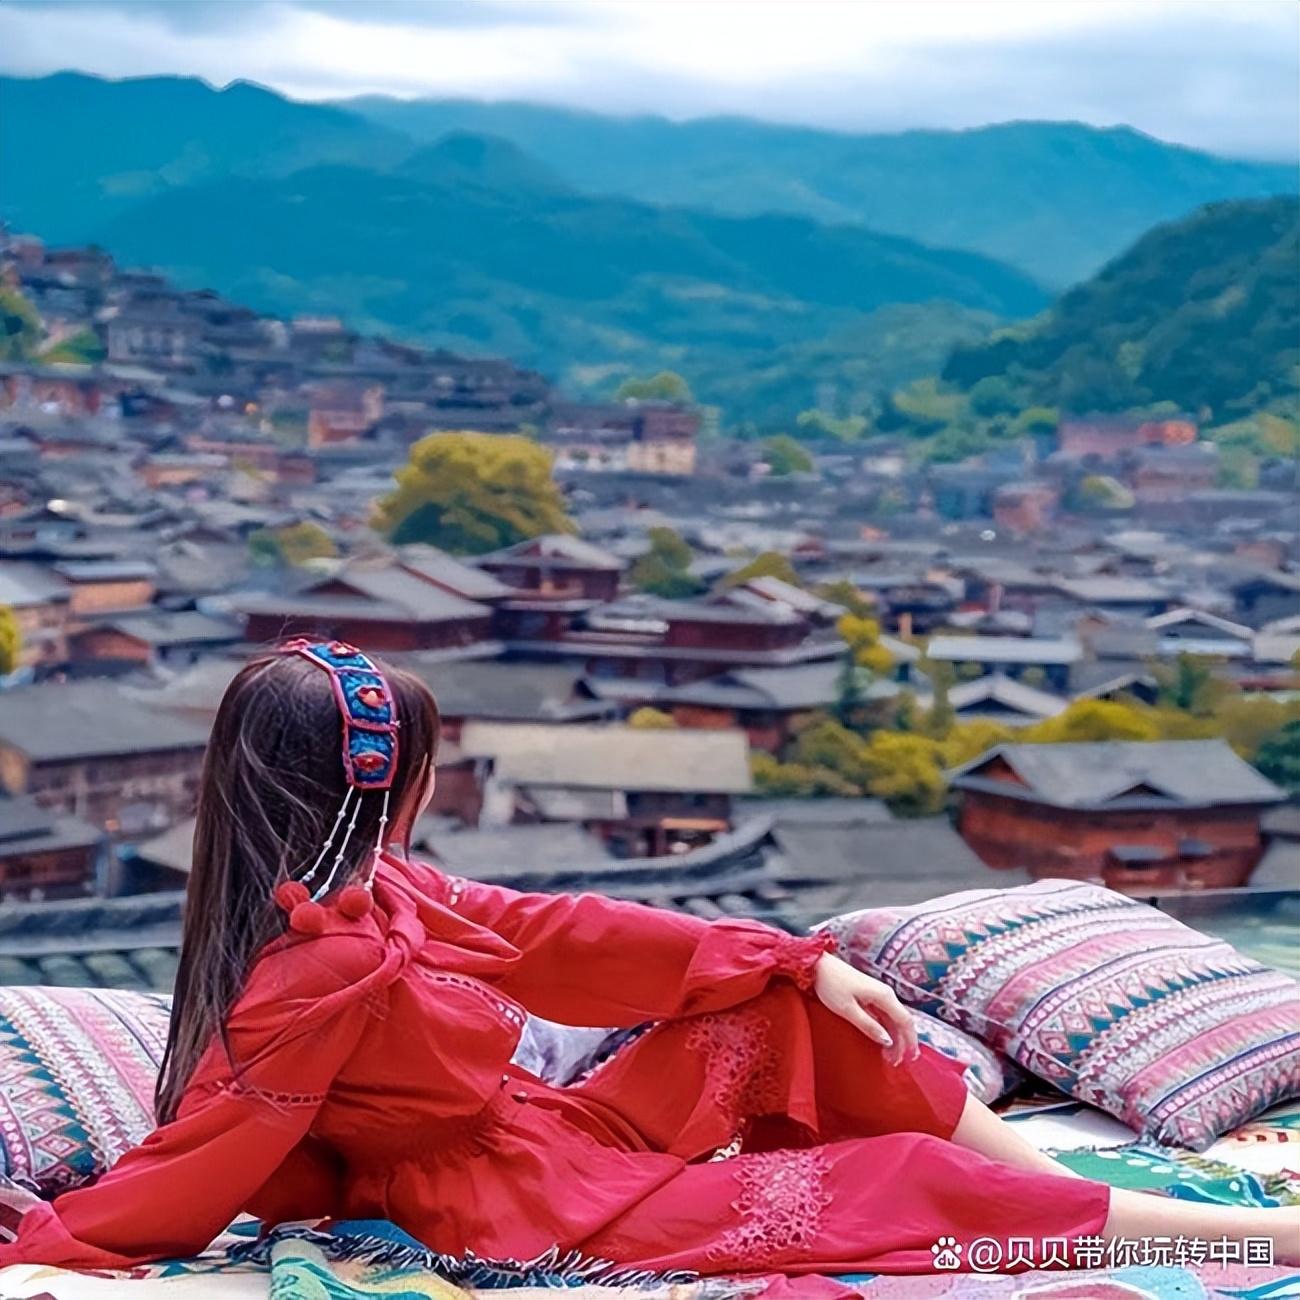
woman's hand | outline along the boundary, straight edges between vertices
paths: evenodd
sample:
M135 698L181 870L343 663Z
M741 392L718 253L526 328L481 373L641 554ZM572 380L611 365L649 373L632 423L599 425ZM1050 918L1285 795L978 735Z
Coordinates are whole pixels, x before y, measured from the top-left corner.
M821 1002L830 1010L856 1026L868 1037L883 1047L886 1061L894 1065L919 1056L919 1046L913 1016L888 985L859 971L833 955L827 954L821 958L814 971L814 991Z

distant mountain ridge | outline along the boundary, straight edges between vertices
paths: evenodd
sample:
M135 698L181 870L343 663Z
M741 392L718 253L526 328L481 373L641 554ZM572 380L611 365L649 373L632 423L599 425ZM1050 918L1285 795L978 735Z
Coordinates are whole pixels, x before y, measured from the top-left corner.
M0 152L9 165L0 204L15 224L57 242L97 240L124 261L158 265L188 285L210 285L267 311L342 313L358 327L514 358L579 389L607 390L626 374L673 367L699 383L701 396L737 397L737 374L778 357L777 410L793 415L814 403L819 381L868 345L872 387L934 370L950 345L995 321L1036 312L1048 299L1031 277L983 256L791 215L735 217L578 192L545 164L505 139L454 130L425 145L330 106L296 104L249 85L219 91L188 78L149 78L117 83L66 73L49 79L0 81ZM874 313L907 305L906 329ZM804 345L825 339L842 340L819 348L806 367Z
M789 421L828 385L852 409L892 386L938 370L954 344L971 345L993 325L1039 312L1049 301L1041 284L1017 267L970 249L983 243L1017 244L1019 265L1089 260L1143 212L1210 191L1269 187L1284 169L1212 158L1123 131L1030 122L969 132L855 136L724 118L678 125L658 119L617 119L516 105L355 101L348 107L299 103L245 82L218 90L194 78L154 77L117 81L67 72L43 79L0 78L0 216L55 243L98 240L123 260L158 265L188 285L210 285L268 311L342 313L357 327L515 359L582 391L607 391L624 375L673 367L737 418ZM924 240L863 225L878 215L885 226L915 225ZM677 193L695 196L697 207L652 202ZM940 234L965 247L941 247Z
M733 118L707 118L678 123L657 117L616 117L523 103L455 100L401 100L373 96L337 102L375 122L425 141L451 131L486 132L511 141L579 189L742 215L782 211L832 223L854 223L939 246L970 249L1020 267L1045 283L1062 287L1094 272L1153 225L1213 201L1295 192L1300 185L1296 165L1227 159L1156 139L1127 127L1097 128L1074 122L1012 122L959 131L917 130L885 134L853 134Z

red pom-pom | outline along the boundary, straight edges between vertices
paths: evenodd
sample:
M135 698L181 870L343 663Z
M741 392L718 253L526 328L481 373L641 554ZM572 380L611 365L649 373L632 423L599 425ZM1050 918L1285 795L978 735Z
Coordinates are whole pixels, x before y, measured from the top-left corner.
M326 914L320 904L308 900L297 904L290 914L289 922L292 929L306 935L320 935L325 928Z
M359 885L349 885L341 891L338 901L338 910L344 917L354 920L360 919L369 913L373 905L373 899L369 890Z
M286 880L278 885L273 892L273 897L278 906L290 913L300 904L307 902L310 896L308 890L299 880Z

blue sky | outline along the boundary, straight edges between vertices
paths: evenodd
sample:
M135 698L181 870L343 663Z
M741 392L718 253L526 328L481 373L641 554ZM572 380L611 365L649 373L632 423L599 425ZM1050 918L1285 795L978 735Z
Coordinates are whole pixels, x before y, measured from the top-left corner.
M967 126L1018 118L1076 119L1100 125L1126 123L1166 139L1243 156L1291 158L1300 150L1300 5L1291 0L680 0L0 0L0 69L30 75L71 67L112 76L164 73L197 74L217 84L247 77L302 99L368 93L530 100L614 112L654 112L681 118L724 112L863 131Z

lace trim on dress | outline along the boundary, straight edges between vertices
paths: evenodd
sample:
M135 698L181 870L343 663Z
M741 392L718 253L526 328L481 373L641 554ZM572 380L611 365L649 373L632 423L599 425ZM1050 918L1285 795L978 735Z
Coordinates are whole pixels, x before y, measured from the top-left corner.
M810 1252L815 1244L826 1210L833 1199L824 1186L832 1164L819 1149L803 1150L782 1150L739 1157L735 1164L735 1174L741 1193L731 1207L740 1215L740 1222L721 1235L707 1250L711 1262L759 1270L771 1269Z
M776 952L778 969L789 976L800 989L807 991L813 987L816 967L823 955L837 951L838 942L834 935L826 931L807 936L785 935L778 944Z
M767 1016L749 1007L742 1007L731 1011L705 1014L694 1019L686 1038L687 1047L702 1054L706 1061L706 1083L714 1103L736 1131L748 1117L775 1112L780 1109L777 1063L770 1044L770 1023Z

